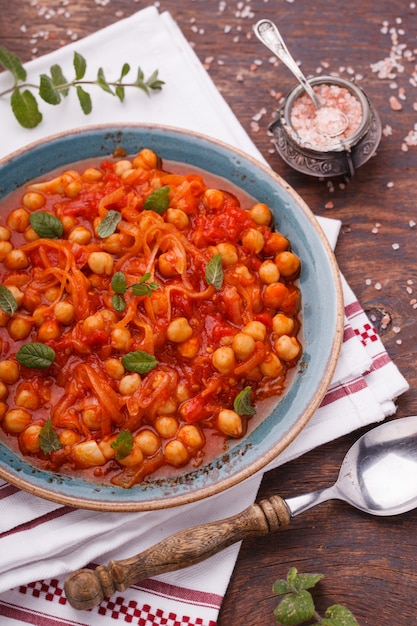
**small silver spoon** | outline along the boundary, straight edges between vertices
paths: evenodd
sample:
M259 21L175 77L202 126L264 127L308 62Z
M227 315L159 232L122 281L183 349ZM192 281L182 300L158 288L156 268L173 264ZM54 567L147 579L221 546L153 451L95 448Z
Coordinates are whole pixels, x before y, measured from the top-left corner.
M336 107L327 107L322 104L317 95L290 53L276 25L270 19L262 19L257 22L253 28L254 32L260 41L268 48L286 65L301 84L305 91L312 101L316 109L316 124L318 129L321 134L334 138L344 133L348 126L348 119L346 115Z
M141 580L167 572L184 568L202 561L234 543L252 536L265 535L288 525L292 517L331 498L342 500L365 512L379 516L388 516L403 513L417 507L417 415L384 423L371 430L357 440L345 456L336 483L331 487L308 494L286 499L274 496L251 505L242 512L232 517L187 529L168 537L145 551L125 560L112 561L106 566L100 566L95 569L82 569L70 574L65 582L65 593L70 604L77 609L89 609L117 591L123 591L131 585Z

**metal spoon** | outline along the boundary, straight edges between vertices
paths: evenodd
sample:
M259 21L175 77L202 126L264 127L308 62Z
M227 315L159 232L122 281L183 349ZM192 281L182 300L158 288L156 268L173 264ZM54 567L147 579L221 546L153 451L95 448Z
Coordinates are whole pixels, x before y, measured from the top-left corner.
M193 565L215 554L228 546L251 536L265 535L288 525L292 517L329 499L343 500L363 511L378 516L396 515L417 508L417 415L382 424L362 436L351 448L345 456L336 483L329 488L284 500L276 495L252 505L237 515L182 531L167 538L143 552L125 560L112 561L106 566L99 566L95 570L82 569L70 574L65 583L65 593L71 605L77 609L89 609L117 591L122 591L140 580Z
M331 137L335 137L344 133L348 125L348 120L345 114L336 107L331 107L323 106L317 95L290 53L276 25L270 19L260 19L253 28L254 32L260 41L268 48L286 65L301 84L305 91L312 101L316 109L316 124L318 129L321 134Z

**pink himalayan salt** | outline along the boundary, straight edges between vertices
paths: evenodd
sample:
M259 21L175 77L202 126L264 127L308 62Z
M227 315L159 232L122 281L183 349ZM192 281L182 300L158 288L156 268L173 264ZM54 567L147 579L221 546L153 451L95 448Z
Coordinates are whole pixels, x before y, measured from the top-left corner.
M305 94L296 99L291 110L291 124L303 144L308 144L312 148L319 151L332 149L342 141L346 140L356 132L360 125L363 114L361 103L347 88L336 85L323 83L313 87L324 108L320 110L320 126L317 122L317 111L311 99ZM329 137L334 119L334 109L338 110L347 117L347 124L344 132L335 137ZM326 135L325 118L327 107L329 111L329 133Z

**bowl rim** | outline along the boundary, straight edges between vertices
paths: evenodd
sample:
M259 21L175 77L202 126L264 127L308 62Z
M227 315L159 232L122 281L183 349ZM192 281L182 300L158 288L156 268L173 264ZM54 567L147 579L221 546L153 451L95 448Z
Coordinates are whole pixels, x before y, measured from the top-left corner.
M41 485L31 483L23 477L0 464L0 477L22 490L28 491L33 495L62 504L84 509L113 512L120 511L128 512L158 510L192 503L220 493L238 484L262 470L272 461L297 437L307 424L319 406L331 382L338 360L343 340L344 318L344 301L340 273L334 253L324 232L312 211L298 193L276 172L267 164L230 144L204 134L173 126L144 123L107 123L80 127L50 135L20 148L0 160L0 180L2 168L26 153L38 148L43 149L49 144L72 138L87 133L123 133L127 131L167 134L187 138L202 144L207 144L215 149L223 150L245 161L252 167L259 170L285 191L302 212L316 233L324 250L332 276L335 296L335 328L327 363L320 382L309 405L298 419L280 439L264 454L250 464L218 482L201 487L196 490L159 499L142 501L134 499L134 488L127 490L132 492L132 500L116 501L82 498L76 494L57 493ZM109 151L92 158L104 159L110 156ZM36 175L16 185L16 189L24 185L28 180L39 177ZM75 163L72 158L66 164ZM53 171L56 167L51 167L49 171Z

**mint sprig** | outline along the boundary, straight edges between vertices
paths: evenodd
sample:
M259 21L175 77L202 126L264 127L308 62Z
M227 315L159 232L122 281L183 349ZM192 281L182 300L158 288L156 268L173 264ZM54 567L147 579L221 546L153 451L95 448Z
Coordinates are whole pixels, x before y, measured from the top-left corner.
M119 312L123 312L126 306L126 303L123 296L129 288L135 296L151 296L153 291L157 290L159 287L158 283L148 280L152 277L150 273L146 273L138 280L140 281L129 286L127 284L125 275L119 271L114 274L111 282L111 286L115 293L112 299L112 303L115 309Z
M4 47L0 46L0 66L11 73L14 85L0 93L0 97L10 95L10 101L13 113L20 125L27 129L32 129L39 125L43 118L36 95L40 97L43 101L53 106L59 105L65 97L69 95L71 88L75 88L77 97L81 108L84 114L88 115L93 109L91 95L83 88L86 84L100 87L104 92L117 97L122 103L125 97L125 87L132 87L140 89L147 95L161 90L165 82L158 78L158 73L156 69L147 79L139 66L135 78L132 82L122 82L131 69L128 63L123 64L119 77L113 81L107 81L103 68L99 68L94 80L85 78L87 67L86 59L80 54L74 51L73 61L74 77L69 81L64 74L60 65L55 64L50 67L49 74L44 73L39 76L39 85L27 82L27 73L19 58Z
M275 609L274 614L277 623L283 626L296 626L306 622L311 623L310 619L323 626L359 626L353 614L345 607L341 605L332 605L325 612L325 617L321 617L316 610L312 594L308 590L314 587L323 578L323 574L315 573L307 574L299 574L296 568L292 566L287 574L287 578L278 580L274 584L272 590L274 594L283 597Z

